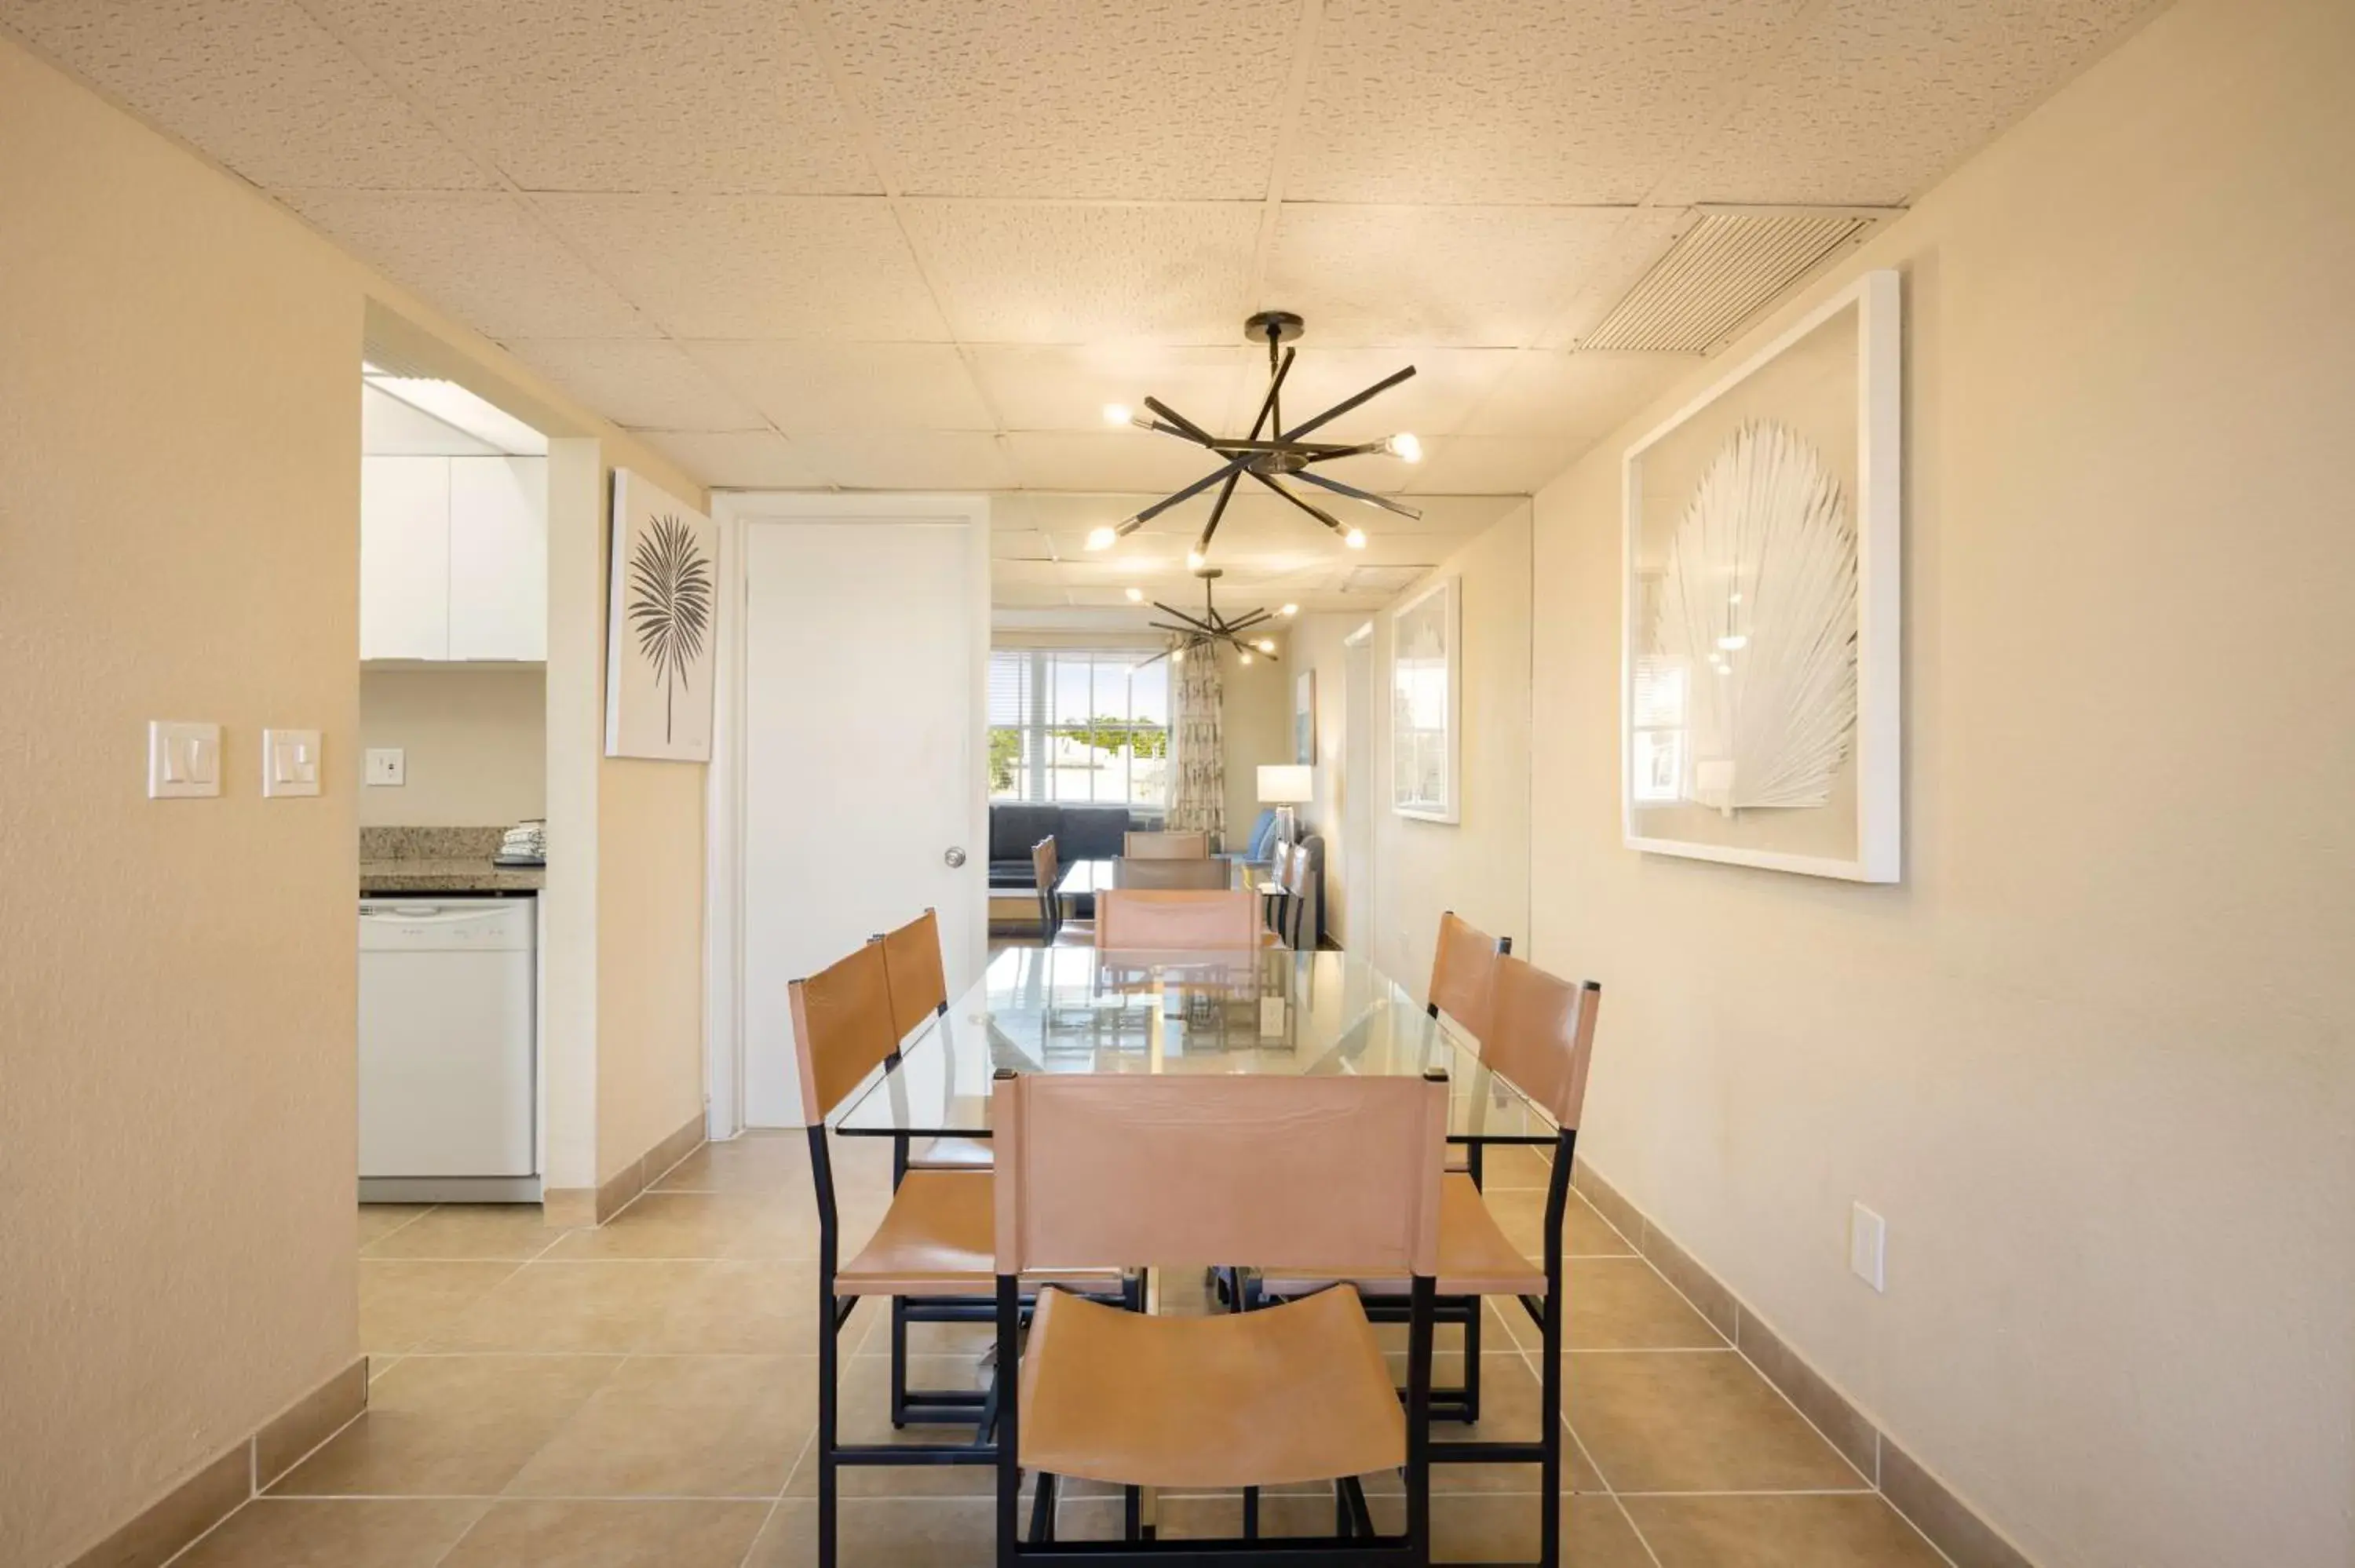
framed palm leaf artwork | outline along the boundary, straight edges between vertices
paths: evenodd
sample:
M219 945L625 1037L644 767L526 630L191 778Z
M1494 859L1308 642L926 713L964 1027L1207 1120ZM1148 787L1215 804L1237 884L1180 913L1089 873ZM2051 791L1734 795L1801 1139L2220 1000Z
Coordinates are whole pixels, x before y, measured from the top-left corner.
M712 749L718 532L708 516L627 469L614 471L605 755L708 763Z

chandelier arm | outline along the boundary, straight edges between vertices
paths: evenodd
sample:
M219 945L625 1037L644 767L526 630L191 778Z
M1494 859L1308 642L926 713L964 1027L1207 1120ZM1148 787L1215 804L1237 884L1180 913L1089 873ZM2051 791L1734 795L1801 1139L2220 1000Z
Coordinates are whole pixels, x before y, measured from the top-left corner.
M1240 471L1228 476L1195 546L1195 553L1206 558L1211 542L1241 477Z
M1140 511L1123 526L1122 532L1132 532L1145 522L1199 493L1233 473L1246 471L1247 458L1236 458L1187 487Z
M1251 431L1251 438L1256 440L1277 411L1280 389L1296 355L1296 348L1284 349L1280 363L1274 359L1273 339L1271 344L1271 383Z
M1172 436L1217 451L1224 443L1199 435L1161 420L1154 420L1141 427L1152 432Z
M1251 470L1244 470L1254 479L1300 509L1307 513L1337 533L1346 535L1348 529L1336 517L1301 498L1266 476Z
M1229 624L1229 630L1238 633L1251 629L1272 618L1272 612L1261 608Z
M1423 514L1420 510L1393 501L1389 498L1303 470L1295 474L1297 479L1381 508L1393 514L1412 519L1419 519Z
M1178 432L1205 446L1215 445L1215 439L1206 430L1183 417L1154 397L1148 396L1143 399L1146 408L1176 428Z
M1284 440L1294 440L1361 405L1380 393L1416 375L1415 366L1408 366L1329 408L1323 413L1291 429L1282 432Z
M1211 630L1206 623L1185 611L1178 609L1160 601L1155 601L1155 609L1185 622L1195 630L1205 631ZM1166 628L1174 630L1178 628Z

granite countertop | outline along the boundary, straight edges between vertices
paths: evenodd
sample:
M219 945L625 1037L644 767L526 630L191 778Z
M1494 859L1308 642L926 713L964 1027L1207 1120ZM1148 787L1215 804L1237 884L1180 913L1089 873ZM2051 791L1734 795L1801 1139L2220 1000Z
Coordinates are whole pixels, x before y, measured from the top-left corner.
M359 834L359 890L363 895L413 893L536 893L545 886L545 868L499 866L491 862L505 831L497 827L471 828L363 827Z

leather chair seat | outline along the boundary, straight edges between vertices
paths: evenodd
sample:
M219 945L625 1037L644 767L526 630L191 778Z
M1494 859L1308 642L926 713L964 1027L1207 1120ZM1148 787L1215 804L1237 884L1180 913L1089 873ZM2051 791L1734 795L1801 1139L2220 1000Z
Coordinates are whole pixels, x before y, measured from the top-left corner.
M991 1146L985 1140L943 1136L922 1149L911 1152L909 1171L987 1171L995 1166Z
M1440 1259L1436 1287L1439 1297L1545 1295L1546 1281L1542 1266L1529 1260L1504 1234L1467 1174L1451 1174L1443 1177L1440 1229ZM1327 1281L1277 1270L1266 1271L1262 1288L1274 1297L1297 1297L1320 1288ZM1407 1282L1403 1279L1362 1279L1355 1282L1366 1295L1405 1295Z
M1396 1469L1405 1462L1405 1418L1386 1361L1355 1290L1341 1287L1263 1311L1199 1317L1160 1317L1127 1312L1056 1290L1040 1293L1022 1364L1018 1429L1021 1464L1050 1473L1114 1485L1219 1489L1303 1483Z
M836 1289L845 1296L992 1297L996 1290L994 1179L989 1171L911 1171L902 1181L876 1231L858 1255L837 1271ZM1042 1276L1043 1280L1091 1290L1116 1289L1121 1277L1117 1270L1087 1270Z

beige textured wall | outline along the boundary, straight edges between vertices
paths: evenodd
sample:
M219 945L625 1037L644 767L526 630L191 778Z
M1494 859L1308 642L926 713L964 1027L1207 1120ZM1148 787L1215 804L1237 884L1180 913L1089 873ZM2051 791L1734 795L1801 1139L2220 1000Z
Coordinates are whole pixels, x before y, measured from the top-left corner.
M597 1176L601 1184L703 1110L703 836L706 767L635 759L604 759L599 779L597 1093Z
M432 670L362 670L359 680L359 747L400 747L405 753L405 783L399 787L361 787L357 797L360 825L492 826L546 815L546 675L541 668L481 669L455 667Z
M1227 849L1241 852L1261 809L1257 795L1256 769L1262 765L1292 761L1292 664L1283 634L1270 633L1279 644L1276 661L1256 656L1252 665L1242 666L1234 649L1227 649L1219 655L1222 687L1221 729L1225 756Z
M90 1545L357 1354L353 1196L358 405L353 385L371 297L400 312L475 383L694 496L676 471L229 178L0 39L0 1563L49 1564ZM143 798L145 720L218 719L228 741L223 797L152 803ZM615 839L700 850L700 769L678 768L681 783L621 792L609 823ZM314 800L260 800L259 728L314 724L325 730L326 792ZM615 991L644 963L682 1016L665 1034L699 1035L699 1000L667 980L700 929L675 926L606 970Z
M1525 504L1443 560L1433 572L1401 595L1401 601L1435 577L1461 576L1463 645L1459 823L1443 824L1399 816L1391 807L1390 684L1392 620L1389 609L1375 617L1372 768L1376 930L1359 935L1353 944L1419 997L1428 979L1440 915L1448 910L1524 949L1530 915L1530 795L1531 515Z
M2355 512L2345 474L2355 418L2355 9L2335 0L2184 0L1955 175L1780 321L1868 265L1901 268L1907 290L1906 869L1902 885L1868 887L1633 853L1621 846L1616 803L1619 452L1707 376L1628 424L1537 499L1536 957L1604 985L1604 1011L1582 1151L1944 1479L2051 1568L2181 1568L2238 1563L2339 1568L2355 1558L2355 980L2347 780L2355 774ZM1843 1237L1852 1198L1888 1217L1889 1290L1879 1296L1846 1273Z

